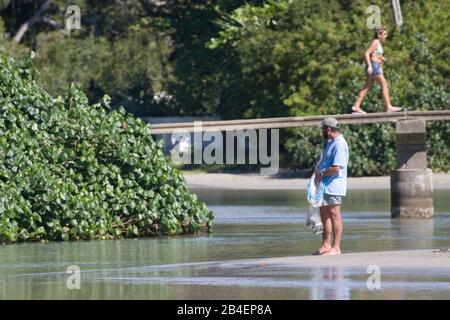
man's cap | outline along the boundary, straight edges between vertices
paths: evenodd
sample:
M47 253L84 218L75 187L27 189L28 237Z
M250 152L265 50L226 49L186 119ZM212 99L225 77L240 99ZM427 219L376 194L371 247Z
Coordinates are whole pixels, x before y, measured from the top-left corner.
M328 117L321 121L321 123L317 126L320 127L327 127L334 128L338 129L340 125L338 121L334 118L330 117Z

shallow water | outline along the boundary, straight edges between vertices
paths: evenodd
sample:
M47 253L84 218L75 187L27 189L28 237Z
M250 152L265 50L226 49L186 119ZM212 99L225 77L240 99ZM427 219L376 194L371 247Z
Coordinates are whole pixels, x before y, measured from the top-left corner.
M33 243L11 245L0 247L0 298L5 299L368 299L450 299L450 270L383 270L381 290L369 290L366 285L367 270L335 267L313 269L259 265L244 259L308 255L317 248L321 239L304 226L306 206L304 191L269 191L194 190L216 214L214 233L180 237L41 244ZM435 191L435 218L428 220L402 220L389 218L389 191L351 191L342 208L344 223L343 252L379 251L409 249L450 248L450 202L449 191ZM81 269L81 289L68 290L67 282L71 274L65 272L73 264Z

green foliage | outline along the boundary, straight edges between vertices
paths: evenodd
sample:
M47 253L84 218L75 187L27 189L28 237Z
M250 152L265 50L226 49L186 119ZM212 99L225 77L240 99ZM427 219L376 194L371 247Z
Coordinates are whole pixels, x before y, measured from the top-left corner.
M88 90L90 100L97 101L106 92L112 92L111 97L115 104L127 106L127 110L139 116L151 113L170 114L173 104L170 99L154 99L159 95L167 95L168 84L171 79L171 67L168 61L172 45L169 38L149 27L141 29L134 26L125 37L117 39L112 42L103 37L89 38L68 38L57 32L40 34L37 39L38 64L41 71L40 81L50 92L58 94L66 90L66 83L74 82Z
M358 1L268 1L262 6L244 5L216 22L221 28L216 37L209 41L208 45L213 51L222 50L235 59L240 80L239 85L243 93L235 98L240 104L241 115L248 118L349 113L358 93L365 82L363 54L373 35L373 31L366 28L366 13L367 3ZM374 1L382 10L382 23L389 27L389 39L384 47L387 55L385 71L394 105L402 107L407 110L429 110L448 109L450 100L448 63L449 57L447 25L450 9L450 1L428 2L406 2L401 4L405 23L401 32L396 30L392 19L390 2ZM373 175L388 174L395 164L394 131L390 125L373 125L369 126L352 126L344 131L348 139L351 151L349 172L353 175ZM291 157L289 161L293 167L311 168L322 144L320 133L310 129L290 130L290 135L281 142ZM428 155L432 169L447 171L450 167L448 124L430 124L428 130ZM379 112L385 109L377 85L363 103L363 108L370 112ZM236 110L237 103L229 99L223 103Z
M245 94L245 90L242 86L237 63L234 54L224 50L209 50L205 44L220 31L220 27L214 21L220 18L222 14L227 14L245 3L254 4L262 4L264 0L204 0L200 1L192 0L175 0L170 3L167 18L172 28L171 36L175 44L175 48L173 56L173 65L175 81L171 83L171 90L179 104L175 111L174 115L199 116L212 115L219 115L224 118L242 117L241 104L238 99Z
M25 58L28 53L29 53L29 49L25 46L14 42L10 40L6 34L6 30L4 21L0 16L0 49L5 50L6 50L11 54L16 57L21 58ZM0 8L1 10L3 4L0 0Z
M196 197L188 191L182 174L169 166L163 155L160 142L156 143L150 135L150 128L141 120L128 113L122 108L108 112L110 100L106 95L99 104L89 105L87 97L73 84L63 97L54 98L39 87L33 79L33 72L23 64L18 64L6 54L0 52L0 107L2 111L0 118L0 242L48 240L106 239L152 235L193 233L211 229L213 214Z
M216 21L222 30L218 33L219 37L210 39L212 40L206 45L210 49L214 49L229 43L233 46L235 46L237 40L249 33L260 30L262 28L278 26L277 19L286 13L288 8L287 3L282 1L269 0L261 6L254 6L248 3L234 10L232 14L228 14L221 17L221 20Z
M381 8L381 22L389 27L389 37L384 47L387 58L384 70L388 81L393 104L408 110L436 110L449 108L450 54L447 23L450 19L450 1L405 1L401 3L404 21L402 31L396 31L390 1L375 0L371 2L355 0L327 1L292 0L174 0L160 3L142 0L116 1L112 0L96 1L74 0L82 9L82 30L73 31L69 37L61 33L67 1L54 0L44 15L48 20L37 23L26 33L21 44L14 44L9 38L39 9L40 1L12 1L0 14L5 24L0 26L0 44L15 56L23 56L32 49L36 52L40 81L51 94L63 94L68 82L75 82L84 90L91 101L96 101L109 91L114 105L123 105L126 110L142 116L218 116L224 119L274 117L349 113L358 93L365 81L363 54L373 36L366 24L368 4L375 4ZM347 133L353 155L350 173L354 175L387 174L393 166L393 131L391 125L353 127ZM287 130L280 142L288 166L310 168L312 159L302 159L315 155L322 142L315 137L319 132L304 130ZM433 170L448 170L450 163L448 124L434 123L428 126L428 156ZM370 113L385 110L376 85L361 106Z
M81 86L91 101L98 101L106 92L110 93L114 105L123 105L126 110L140 116L202 115L225 111L218 104L218 95L225 97L228 93L217 87L218 73L225 75L232 66L223 60L223 55L214 53L205 47L205 43L219 30L214 21L223 12L228 12L243 4L245 0L178 0L157 2L138 0L120 1L108 0L100 2L96 1L74 0L71 4L80 5L82 17L82 30L72 30L70 37L60 32L64 27L67 1L55 0L50 5L44 15L46 19L34 24L23 38L22 44L37 52L37 66L41 74L40 81L51 94L59 94L66 90L66 83L75 82ZM6 31L12 35L39 9L41 2L15 2L0 13L8 27ZM248 3L260 3L264 0L252 0Z

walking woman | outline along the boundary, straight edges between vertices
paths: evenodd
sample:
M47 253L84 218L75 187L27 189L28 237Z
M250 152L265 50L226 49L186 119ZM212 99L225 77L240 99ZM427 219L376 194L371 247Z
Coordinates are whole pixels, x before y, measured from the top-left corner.
M388 35L385 27L380 27L375 30L375 35L364 55L366 66L366 82L364 88L359 92L358 97L352 109L352 113L367 113L360 108L361 104L367 94L372 88L375 82L379 83L381 88L381 92L387 112L397 112L401 110L401 108L392 106L389 95L388 85L383 73L383 65L386 60L384 56L382 45L385 42Z

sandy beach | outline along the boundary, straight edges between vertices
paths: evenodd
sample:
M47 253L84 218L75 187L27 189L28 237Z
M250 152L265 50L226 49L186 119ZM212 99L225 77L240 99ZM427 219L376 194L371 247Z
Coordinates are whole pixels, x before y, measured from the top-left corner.
M387 268L412 268L429 269L442 268L450 270L450 249L431 249L427 250L409 250L370 252L352 253L344 253L340 255L332 256L308 256L286 257L263 259L254 259L247 261L263 265L293 266L305 268L319 268L331 266L348 268L357 267L362 267L372 265L376 265Z
M209 173L193 172L185 171L184 174L189 188L194 189L198 188L231 189L254 190L305 190L309 179L299 178L292 176L288 177L268 176L264 176L257 174L251 174ZM390 176L383 176L381 177L352 177L348 179L348 189L352 190L365 190L369 189L376 190L390 189ZM443 174L441 173L435 173L433 176L433 187L437 190L450 190L450 173Z

